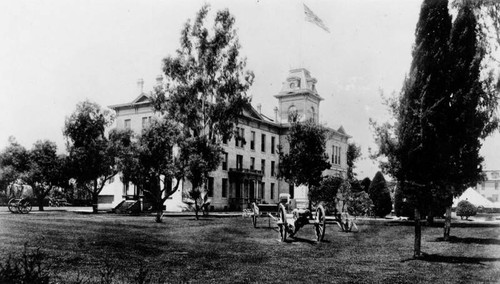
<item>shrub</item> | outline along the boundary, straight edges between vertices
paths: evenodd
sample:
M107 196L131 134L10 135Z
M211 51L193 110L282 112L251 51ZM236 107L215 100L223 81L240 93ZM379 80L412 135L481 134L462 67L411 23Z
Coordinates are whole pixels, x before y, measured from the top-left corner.
M337 200L336 200L339 189L344 182L343 178L331 176L327 176L322 179L319 186L312 186L309 191L309 198L312 204L316 205L320 203L324 205L326 210L330 213L335 214L337 210L336 209Z
M40 252L40 248L29 250L27 248L27 244L25 244L22 254L18 257L14 257L11 255L2 263L0 263L0 283L23 283L46 284L50 283L51 277L50 269L51 263L48 262L45 255Z
M368 192L369 196L372 201L374 206L373 211L374 215L380 217L384 217L392 211L392 202L389 190L386 183L385 179L381 172L377 172L375 176L370 184Z
M456 211L456 215L461 217L462 220L464 216L467 220L470 216L475 216L477 212L477 208L471 203L465 200L463 200L458 203Z
M352 192L350 196L348 197L347 202L347 210L349 214L356 217L357 216L361 216L368 215L370 214L373 207L373 203L369 196L366 192L362 191L360 192Z

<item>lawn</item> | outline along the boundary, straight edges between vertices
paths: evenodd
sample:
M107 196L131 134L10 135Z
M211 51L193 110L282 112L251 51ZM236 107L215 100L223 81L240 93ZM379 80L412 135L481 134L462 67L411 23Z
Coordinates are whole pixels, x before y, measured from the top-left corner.
M44 260L60 283L93 283L107 278L113 278L115 283L136 283L138 275L147 275L153 282L245 283L249 282L350 283L464 283L488 282L495 283L500 282L500 227L466 227L452 228L453 242L438 241L443 229L435 227L423 227L422 250L428 255L422 260L412 260L413 227L385 222L358 226L361 231L353 233L342 233L333 225L327 227L325 242L319 243L312 241L314 237L313 226L307 226L298 233L298 238L287 243L280 243L276 229L268 227L268 222L260 220L257 229L252 228L250 220L239 217L227 218L210 217L197 221L190 217L168 217L160 224L154 223L151 216L119 216L111 214L80 214L68 212L42 212L24 215L5 213L0 215L0 250L3 258L13 253L19 255L27 242L30 253L37 247L45 256Z

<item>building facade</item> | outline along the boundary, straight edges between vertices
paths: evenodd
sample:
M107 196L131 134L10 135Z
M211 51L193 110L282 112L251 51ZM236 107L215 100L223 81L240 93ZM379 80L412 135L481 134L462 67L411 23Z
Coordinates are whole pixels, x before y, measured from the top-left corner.
M274 118L262 114L260 105L255 108L249 105L244 109L238 121L236 131L237 135L230 140L221 142L224 149L223 160L218 169L210 174L206 186L211 203L211 210L239 210L248 206L251 202L268 203L276 203L280 193L287 193L296 198L307 198L307 188L294 186L277 177L279 166L278 144L287 150L287 136L290 125L291 114L296 114L298 118L302 120L311 119L318 123L319 117L320 102L324 99L316 92L316 79L312 78L308 70L302 68L291 70L284 83L280 92L274 96L278 101L278 107L274 107ZM109 106L116 112L116 128L131 128L136 133L140 133L156 115L153 110L149 96L142 92L142 81L139 82L140 95L130 103ZM341 125L335 129L329 129L326 147L329 158L332 165L331 169L325 170L324 175L335 175L346 176L347 164L347 145L349 137ZM132 185L122 185L122 198L138 198L142 194ZM179 210L182 206L176 203L182 203L182 192L178 192L171 199L171 204L166 204L167 210ZM185 181L182 187L183 192L190 188L189 182ZM114 195L118 191L115 186Z
M500 197L500 170L485 170L483 171L485 178L485 180L481 182L476 185L475 190L481 194L482 196L495 203L500 202L499 195Z

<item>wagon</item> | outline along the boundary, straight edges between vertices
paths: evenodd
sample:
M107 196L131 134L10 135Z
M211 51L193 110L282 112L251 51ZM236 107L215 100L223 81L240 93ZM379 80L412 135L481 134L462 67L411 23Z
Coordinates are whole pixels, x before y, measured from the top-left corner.
M9 200L8 204L8 208L10 212L15 213L21 213L26 214L30 212L32 208L32 206L30 202L25 198L13 198Z
M308 205L307 201L301 200L296 200L290 199L290 194L280 194L280 202L277 204L259 204L253 203L251 206L252 211L251 216L254 227L256 227L258 218L266 217L275 222L278 227L279 234L281 241L285 242L288 237L294 237L299 230L304 226L310 224L314 226L316 241L320 242L324 239L326 224L326 218L324 206L320 205L314 210L307 209Z

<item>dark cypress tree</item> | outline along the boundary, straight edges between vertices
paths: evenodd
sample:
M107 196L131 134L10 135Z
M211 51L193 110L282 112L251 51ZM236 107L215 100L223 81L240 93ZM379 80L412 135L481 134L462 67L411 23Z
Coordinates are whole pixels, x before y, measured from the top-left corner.
M389 214L392 210L392 203L390 193L385 179L382 173L379 170L374 177L369 187L368 192L369 196L372 201L374 206L373 211L374 215L380 217L384 217Z
M406 199L415 209L414 216L415 222L414 257L420 257L421 235L420 215L427 212L433 200L433 193L440 183L441 174L448 160L441 151L440 140L446 114L441 110L446 108L447 86L447 79L449 67L448 42L451 28L451 17L448 12L448 1L436 0L425 0L422 5L416 32L416 39L412 55L413 57L409 76L405 81L399 100L391 106L397 122L393 129L394 136L388 124L375 128L377 139L380 147L379 154L387 157L387 162L381 164L384 171L392 175L399 183L401 192Z
M480 156L481 141L498 127L498 118L493 114L498 105L498 92L484 87L481 78L481 65L486 53L485 46L478 41L480 28L473 9L480 8L470 1L464 1L458 8L458 13L453 25L449 43L450 55L454 63L450 65L448 110L446 118L446 127L442 132L442 140L447 142L440 150L449 156L445 185L447 190L441 190L436 197L437 203L441 203L447 207L447 217L444 230L444 239L448 239L451 225L451 208L453 197L459 196L467 188L477 183L481 178L483 157Z
M366 177L360 182L360 184L363 192L364 191L368 193L369 185L370 187L371 182L370 178Z
M387 156L387 162L381 163L382 169L397 179L401 190L399 194L415 208L415 237L414 256L419 258L421 236L420 221L421 213L433 215L450 205L453 197L460 194L467 186L475 183L479 177L482 159L479 154L481 140L498 128L498 118L496 114L498 103L498 89L491 76L481 82L482 61L487 53L489 45L484 36L482 26L477 24L477 16L481 17L481 1L462 1L456 5L459 12L452 28L447 1L426 0L422 5L419 21L417 25L416 37L410 74L406 80L399 100L390 105L397 123L393 126L386 124L378 126L374 123L378 145L380 146L378 155ZM445 230L445 236L449 231L449 218Z

